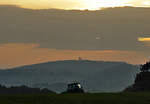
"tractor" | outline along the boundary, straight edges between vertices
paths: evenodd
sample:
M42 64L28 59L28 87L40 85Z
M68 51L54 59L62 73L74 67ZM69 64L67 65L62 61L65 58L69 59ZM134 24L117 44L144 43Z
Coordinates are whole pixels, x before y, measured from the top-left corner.
M82 88L81 84L76 82L77 83L72 83L68 84L67 91L63 92L66 93L84 93L83 86Z

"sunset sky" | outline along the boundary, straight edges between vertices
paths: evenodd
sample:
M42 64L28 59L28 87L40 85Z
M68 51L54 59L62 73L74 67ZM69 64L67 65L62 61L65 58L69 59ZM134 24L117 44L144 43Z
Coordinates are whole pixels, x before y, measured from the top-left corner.
M51 8L68 9L86 9L93 10L98 9L102 7L108 7L125 6L148 7L150 6L150 0L1 0L0 3L1 4L9 4L18 5L22 7L28 8L39 9Z
M114 61L122 61L133 64L140 64L144 63L150 59L150 28L150 8L116 8L102 9L98 11L70 11L50 9L48 10L33 10L36 9L46 9L50 8L65 9L76 9L85 10L83 9L96 10L105 7L131 6L138 7L150 7L150 0L0 0L0 64L0 68L8 68L31 64L41 63L43 62L61 60L71 60L78 59L78 57L83 57L81 58L91 60ZM12 5L18 5L16 6L10 6Z
M50 61L65 60L78 60L79 57L81 57L86 60L95 60L100 61L98 60L105 61L122 61L134 64L142 63L149 59L150 57L146 57L150 54L149 53L132 51L128 51L102 50L63 50L52 49L44 48L38 48L38 44L14 44L10 43L12 44L5 44L0 46L0 52L1 50L0 59L1 57L0 62L1 68L7 68L16 67L21 65L25 65L32 64L41 63Z

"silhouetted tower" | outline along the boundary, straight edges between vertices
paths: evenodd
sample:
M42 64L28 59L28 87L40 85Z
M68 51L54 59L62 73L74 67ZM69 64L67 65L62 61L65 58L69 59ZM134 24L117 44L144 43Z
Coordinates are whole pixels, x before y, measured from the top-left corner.
M82 58L80 57L77 58L79 59L77 60L82 61Z

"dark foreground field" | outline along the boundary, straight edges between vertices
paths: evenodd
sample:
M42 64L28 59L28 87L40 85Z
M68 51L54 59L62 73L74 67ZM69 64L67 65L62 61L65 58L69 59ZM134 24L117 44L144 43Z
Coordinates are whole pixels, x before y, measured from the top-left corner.
M150 93L112 93L114 94L108 93L103 93L99 94L65 94L59 95L55 94L45 95L0 95L0 104L150 104Z

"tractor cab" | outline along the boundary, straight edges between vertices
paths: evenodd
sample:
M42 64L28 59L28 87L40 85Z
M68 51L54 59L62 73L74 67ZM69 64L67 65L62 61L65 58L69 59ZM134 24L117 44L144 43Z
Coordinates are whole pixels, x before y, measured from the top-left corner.
M67 93L84 93L84 91L80 83L70 83L72 84L68 84Z

